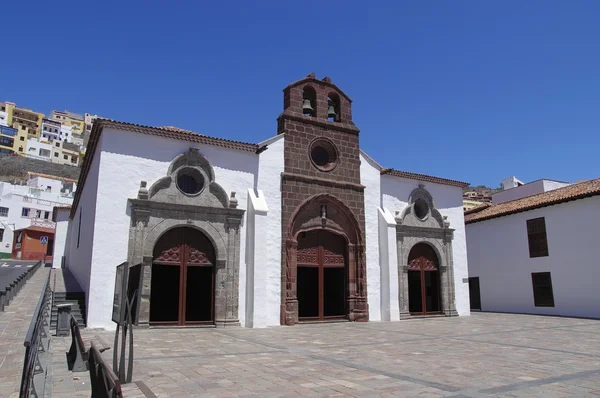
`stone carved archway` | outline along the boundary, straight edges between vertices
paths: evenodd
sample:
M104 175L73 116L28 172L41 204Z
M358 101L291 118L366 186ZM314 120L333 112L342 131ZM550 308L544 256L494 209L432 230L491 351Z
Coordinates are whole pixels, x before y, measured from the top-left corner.
M318 229L323 229L342 236L346 239L348 258L348 299L349 320L354 321L368 321L368 310L366 286L366 271L364 242L359 224L351 210L342 202L334 196L327 194L318 194L307 199L297 207L291 217L287 232L284 236L285 242L284 267L282 275L281 325L293 325L298 323L297 272L297 258L298 234Z
M456 309L452 243L454 229L451 229L448 221L435 207L432 197L422 184L417 188L410 194L408 206L401 212L396 212L397 253L398 259L400 319L410 318L408 291L408 260L411 249L418 243L425 243L432 247L438 257L439 263L442 313L447 316L458 316Z
M137 300L139 305L137 325L149 325L151 277L154 245L163 234L170 229L184 226L199 229L211 242L215 250L216 263L215 290L215 322L216 326L239 325L238 310L240 246L239 228L245 211L237 208L237 200L233 191L230 198L224 190L215 180L214 172L208 160L195 149L190 150L178 156L171 162L166 176L159 179L148 189L145 181L141 181L137 197L129 199L131 214L128 255L129 264L142 264L142 278ZM182 173L195 177L197 184L197 192L185 192L178 187L178 178Z

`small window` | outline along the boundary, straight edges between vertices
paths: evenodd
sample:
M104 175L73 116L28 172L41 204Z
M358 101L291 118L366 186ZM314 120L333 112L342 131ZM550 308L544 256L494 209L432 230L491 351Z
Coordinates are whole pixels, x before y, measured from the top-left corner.
M1 242L3 241L4 229L0 229L0 242Z
M45 211L44 214L44 219L48 220L50 216L50 212L49 211Z
M63 155L63 159L66 160L68 160L68 155L64 154L66 155Z
M534 299L534 303L536 307L554 307L553 291L551 277L551 272L540 272L538 273L532 273L532 280Z
M0 217L8 217L9 212L9 208L4 207L0 207Z
M54 157L59 157L59 153L57 152L55 152L54 155Z
M28 208L23 208L22 211L22 217L28 217L29 215L30 209Z
M47 186L46 188L46 192L51 192L52 188L51 186Z
M78 231L77 240L77 248L79 248L80 244L80 234L81 230L82 214L82 210L81 208L79 215Z
M545 217L541 217L535 219L527 220L527 228L530 258L541 257L548 256L548 248L546 231L545 224Z
M36 210L35 217L37 218L41 218L41 210Z
M25 125L21 125L21 130L26 130L26 126Z
M20 141L25 141L25 137L24 136L20 136Z
M19 152L23 152L23 147L19 147L18 150Z
M57 147L60 147L60 142L58 142L54 145Z

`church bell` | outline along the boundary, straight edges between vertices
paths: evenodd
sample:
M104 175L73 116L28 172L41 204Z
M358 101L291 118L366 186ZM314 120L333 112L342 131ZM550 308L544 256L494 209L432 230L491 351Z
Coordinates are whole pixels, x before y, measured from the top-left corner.
M313 108L312 108L310 99L306 98L303 101L303 113L306 114L312 114L313 112Z
M335 119L336 117L335 107L334 105L330 103L328 107L328 117L333 118Z

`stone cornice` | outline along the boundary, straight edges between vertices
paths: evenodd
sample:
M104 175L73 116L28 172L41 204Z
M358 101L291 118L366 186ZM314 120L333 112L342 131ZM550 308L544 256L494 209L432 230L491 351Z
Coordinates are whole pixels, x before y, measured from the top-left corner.
M229 208L222 208L196 205L182 204L164 202L160 202L148 200L129 198L128 200L131 205L133 211L145 210L149 209L173 211L193 214L196 213L200 213L220 215L224 215L235 218L241 219L245 213L245 209Z
M364 185L348 182L327 179L318 177L314 177L297 174L295 173L283 172L281 175L282 179L298 181L309 183L319 183L324 185L344 188L348 188L353 189L359 191L364 191L365 187Z
M289 120L299 122L306 124L313 125L322 129L329 130L334 130L356 135L358 135L360 131L353 123L335 122L302 115L298 113L293 112L288 109L279 115L278 120Z

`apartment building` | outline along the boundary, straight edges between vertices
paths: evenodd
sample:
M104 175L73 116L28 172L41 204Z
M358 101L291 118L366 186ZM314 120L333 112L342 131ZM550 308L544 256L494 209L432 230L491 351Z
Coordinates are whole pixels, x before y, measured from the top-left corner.
M24 130L19 130L11 127L5 126L0 126L0 155L24 154L26 149L27 132Z
M7 102L6 104L10 106L7 110L10 109L11 119L9 119L9 123L15 128L19 130L26 131L27 135L39 137L41 130L42 121L45 116L44 114L29 109L17 107L14 103Z
M19 248L15 246L23 243L21 242L15 243L15 233L30 229L34 230L41 229L54 231L55 224L52 220L52 211L55 206L64 206L72 203L77 181L69 179L36 173L29 173L27 185L15 185L0 181L0 258L10 258L14 248L16 259L23 254L18 254ZM48 242L48 247L52 248L52 242Z
M68 126L72 126L72 134L78 136L82 136L85 129L85 125L83 116L69 111L57 111L55 110L51 112L50 119L61 123L61 125Z
M47 138L31 138L27 140L27 149L26 156L61 164L65 164L75 166L79 165L80 152L80 147L74 144L58 139L51 140Z

